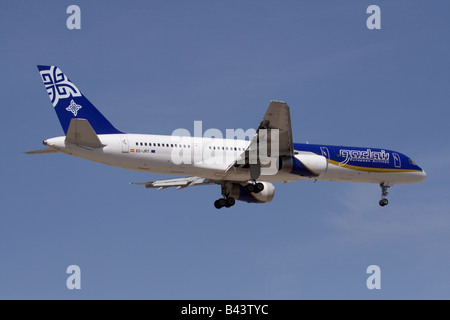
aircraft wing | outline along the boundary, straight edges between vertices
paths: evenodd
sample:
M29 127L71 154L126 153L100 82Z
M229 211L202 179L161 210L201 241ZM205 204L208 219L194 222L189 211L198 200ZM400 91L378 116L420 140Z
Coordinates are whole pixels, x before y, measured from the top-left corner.
M184 188L196 185L205 185L216 184L216 182L205 178L194 176L185 177L163 180L153 181L138 183L133 182L130 184L143 185L147 188L158 188L158 190L167 188L171 187L175 187L178 189Z
M292 156L294 151L291 126L290 111L289 106L285 102L275 101L271 101L269 106L263 119L258 128L257 133L262 129L279 129L279 155L282 156L288 155Z
M249 167L252 172L252 164L257 166L256 172L260 172L260 168L261 164L259 160L259 154L266 154L270 157L274 147L274 142L278 144L278 156L293 156L294 151L291 126L290 111L289 107L285 102L275 101L272 100L257 130L256 134L253 138L246 151L237 158L226 170L226 172L235 167ZM260 153L260 141L264 141L268 142L262 153ZM256 162L252 163L250 155L257 155L258 160ZM271 139L276 137L275 133L278 133L278 139ZM259 176L259 173L255 174Z

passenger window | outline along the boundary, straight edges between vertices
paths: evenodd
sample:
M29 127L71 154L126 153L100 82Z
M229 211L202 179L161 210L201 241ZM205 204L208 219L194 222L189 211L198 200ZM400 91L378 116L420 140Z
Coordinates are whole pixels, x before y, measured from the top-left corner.
M147 146L147 143L143 144L146 146Z
M143 143L141 141L140 146L143 146Z
M139 146L139 144L140 143L136 142L136 146Z
M160 143L158 143L158 147L160 147Z

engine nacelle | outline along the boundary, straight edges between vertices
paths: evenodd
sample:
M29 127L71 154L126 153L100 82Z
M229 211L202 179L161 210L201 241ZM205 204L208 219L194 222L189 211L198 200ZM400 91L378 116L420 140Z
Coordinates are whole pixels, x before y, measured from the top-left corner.
M280 157L279 164L279 170L306 177L318 177L322 174L326 172L328 168L328 163L327 159L323 156L312 153L299 153L292 157Z
M264 189L258 193L246 193L244 190L244 186L240 184L236 183L232 186L230 195L228 195L236 200L243 201L250 203L265 203L270 202L273 200L275 193L275 188L273 184L268 182L260 182L264 185Z

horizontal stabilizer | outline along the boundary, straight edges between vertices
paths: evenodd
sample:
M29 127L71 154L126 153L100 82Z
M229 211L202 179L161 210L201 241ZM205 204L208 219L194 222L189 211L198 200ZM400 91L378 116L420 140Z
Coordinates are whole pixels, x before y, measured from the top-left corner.
M71 143L82 146L90 147L95 148L99 148L104 147L88 120L85 119L73 118L70 123L67 133L65 141Z
M48 148L44 148L46 149L42 149L33 151L25 152L27 154L45 154L60 153L60 151L54 149Z

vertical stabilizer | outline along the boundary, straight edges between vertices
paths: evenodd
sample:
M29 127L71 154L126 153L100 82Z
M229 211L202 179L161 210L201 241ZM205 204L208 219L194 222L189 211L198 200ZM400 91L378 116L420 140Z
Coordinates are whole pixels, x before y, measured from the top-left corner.
M48 94L57 114L65 134L67 134L71 120L74 119L86 119L92 127L96 134L112 134L123 133L115 128L81 92L57 66L46 66L38 65L38 68Z

